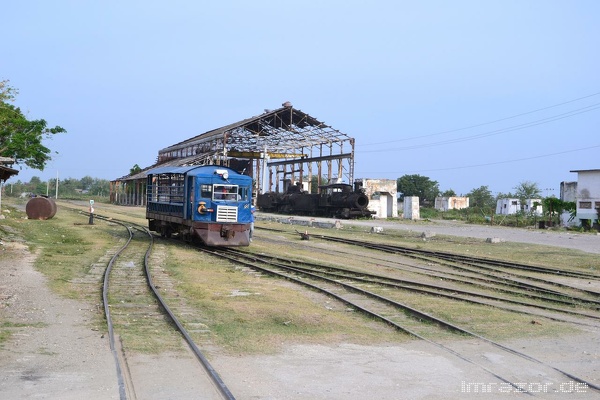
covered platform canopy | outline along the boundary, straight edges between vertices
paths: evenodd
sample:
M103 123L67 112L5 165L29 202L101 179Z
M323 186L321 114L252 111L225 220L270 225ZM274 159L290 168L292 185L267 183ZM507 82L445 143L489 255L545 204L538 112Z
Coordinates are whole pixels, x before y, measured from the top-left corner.
M290 102L284 102L281 107L275 110L267 110L262 114L212 130L159 150L156 164L152 165L137 173L125 176L111 182L111 201L120 204L145 205L145 197L146 171L161 166L180 166L213 164L226 166L253 177L255 186L253 195L271 191L277 192L285 189L286 184L300 182L311 182L315 176L318 185L322 184L321 180L352 183L354 179L354 139L301 111L293 107Z
M20 172L18 170L11 168L14 163L14 159L7 157L0 157L0 181L5 181L14 175L16 175Z

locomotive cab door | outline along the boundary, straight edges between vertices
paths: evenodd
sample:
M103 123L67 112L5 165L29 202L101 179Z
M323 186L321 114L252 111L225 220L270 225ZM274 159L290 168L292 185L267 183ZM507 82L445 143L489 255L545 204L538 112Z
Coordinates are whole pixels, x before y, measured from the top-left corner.
M194 218L195 191L196 186L195 185L195 176L188 176L187 183L186 194L187 192L187 200L186 213L183 219L193 220Z

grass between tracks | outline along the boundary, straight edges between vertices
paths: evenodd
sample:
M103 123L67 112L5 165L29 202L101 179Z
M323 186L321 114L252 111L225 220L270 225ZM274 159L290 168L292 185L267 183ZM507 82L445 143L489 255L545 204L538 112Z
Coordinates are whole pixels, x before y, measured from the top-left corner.
M572 249L546 246L524 243L510 242L510 238L500 243L487 243L485 239L443 235L435 235L425 239L418 232L403 230L386 229L384 233L378 234L371 233L369 228L362 226L345 225L342 229L307 228L310 235L321 235L350 238L354 240L362 240L388 244L410 248L445 252L480 257L484 257L534 265L540 265L552 268L565 269L600 274L600 259L597 255ZM295 232L296 228L287 225L270 222L262 222L266 227L286 230L291 233ZM427 226L428 222L411 222L420 227Z
M209 329L213 343L231 353L268 353L287 343L325 343L350 342L362 344L389 343L408 339L390 328L348 310L344 305L291 283L249 272L224 261L220 262L184 244L167 245L166 269L187 304L198 310ZM49 221L24 220L24 212L12 208L6 219L0 222L0 235L3 240L24 240L38 256L35 265L47 277L53 290L61 295L97 304L100 300L100 281L93 290L73 282L86 275L92 264L98 262L115 244L115 239L125 235L123 228L98 221L96 225L89 226L87 216L67 209L59 204L59 212ZM345 227L341 230L308 228L310 233L386 242L409 247L452 252L546 265L556 268L580 269L589 272L600 271L599 258L578 251L515 243L488 244L483 240L438 235L425 241L414 232L398 231L375 236L364 227ZM479 333L492 335L497 338L549 336L566 330L559 324L532 324L530 317L516 318L514 313L491 312L489 307L456 306L447 301L415 296L414 301L422 301L424 306L429 305L431 311L451 321L468 324ZM291 235L281 235L281 243L261 242L261 232L247 251L294 256L301 255L336 263L317 251L322 244L315 240L304 244L317 246L314 251L296 250L293 245L300 239L293 236L296 227L259 221L255 225L287 230ZM97 213L144 224L144 208L119 207L103 204ZM96 324L104 323L99 311ZM338 256L337 263L347 263ZM85 205L80 205L82 211L88 210ZM158 344L154 350L161 351Z
M408 291L397 291L373 285L367 289L398 302L466 329L472 332L494 340L504 340L519 337L551 337L555 335L574 333L579 331L567 324L541 317L501 310L490 306L472 304L443 297L415 293ZM302 259L320 264L347 268L354 270L435 284L435 279L429 279L403 271L399 271L388 267L386 259L394 263L398 261L399 256L358 248L337 243L320 241L316 237L320 234L381 242L380 237L358 229L344 229L344 232L324 229L309 229L309 233L316 238L306 241L300 240L293 227L277 224L265 224L265 227L285 230L284 234L265 231L260 231L257 236L269 236L269 244L278 238L282 241L282 249L278 252L286 254L292 259ZM400 323L418 334L441 340L450 340L462 337L435 329L430 323L416 322L414 317ZM468 251L463 254L473 254L489 251L487 257L504 259L494 248L490 250L484 248L492 245L482 240L466 239L456 238L459 242L464 243ZM585 270L589 272L588 265L598 266L598 260L592 255L567 250L567 254L563 260L567 266L576 259L586 266ZM531 259L542 265L540 261L548 251L547 247L527 245ZM439 251L451 251L447 242L454 243L455 238L437 238L439 242L435 248ZM258 253L278 253L267 246L261 247L260 242L256 240L254 245L249 249ZM394 238L393 244L412 247L410 238L405 241ZM339 255L346 251L348 255L342 259ZM418 245L422 238L411 240ZM465 286L463 290L474 290L471 286ZM490 290L489 295L498 294ZM291 237L288 233L297 235ZM552 267L557 267L553 262Z
M214 342L230 353L266 353L276 351L281 345L289 343L318 343L351 342L362 344L397 342L406 338L389 328L359 315L333 300L290 283L238 267L225 260L221 261L186 246L170 246L167 268L180 283L178 288L190 303L201 312L209 323Z
M68 208L59 207L53 219L45 220L29 220L23 211L13 208L8 219L4 220L0 232L4 229L3 237L8 226L13 236L16 231L25 242L31 251L38 254L34 266L49 279L49 284L53 291L69 298L81 298L81 290L70 283L75 279L84 276L92 264L98 261L109 249L115 245L115 236L125 236L123 229L106 223L90 225L88 217Z
M89 225L87 216L59 207L55 216L48 220L28 220L24 211L24 201L20 199L3 200L3 214L6 218L0 222L0 237L3 242L22 242L36 255L34 267L46 276L49 287L56 293L67 298L89 301L92 307L101 301L100 282L94 282L91 287L74 283L74 281L85 276L92 264L98 261L115 243L115 235L122 235L122 229L118 229L107 224L97 225ZM39 323L33 322L26 327L6 321L0 320L0 343L8 339L15 329L41 327ZM95 328L104 324L102 314L98 311L96 320L91 322ZM11 257L15 254L0 247L0 257Z

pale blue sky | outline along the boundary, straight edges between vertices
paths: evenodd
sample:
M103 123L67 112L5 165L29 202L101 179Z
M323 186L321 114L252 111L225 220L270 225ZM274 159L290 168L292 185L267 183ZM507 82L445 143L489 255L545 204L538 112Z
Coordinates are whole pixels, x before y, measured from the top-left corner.
M24 169L16 178L26 182L34 175L43 179L91 176L110 180L125 175L135 163L143 167L153 164L159 149L212 129L276 108L286 102L356 139L355 178L397 178L405 174L421 174L439 182L441 190L454 189L459 195L486 184L493 193L511 191L521 181L533 181L547 194L558 195L560 181L577 179L570 170L600 168L600 2L595 0L361 1L240 1L214 2L173 0L169 1L32 1L11 1L2 6L3 43L0 61L0 79L8 79L20 92L16 103L34 119L43 118L68 130L45 144L59 153L43 172Z

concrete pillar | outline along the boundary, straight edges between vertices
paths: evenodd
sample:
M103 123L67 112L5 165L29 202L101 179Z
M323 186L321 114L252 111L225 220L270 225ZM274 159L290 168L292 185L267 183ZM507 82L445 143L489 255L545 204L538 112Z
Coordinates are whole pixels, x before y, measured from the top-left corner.
M404 219L416 220L420 219L419 198L420 197L414 196L404 197Z

